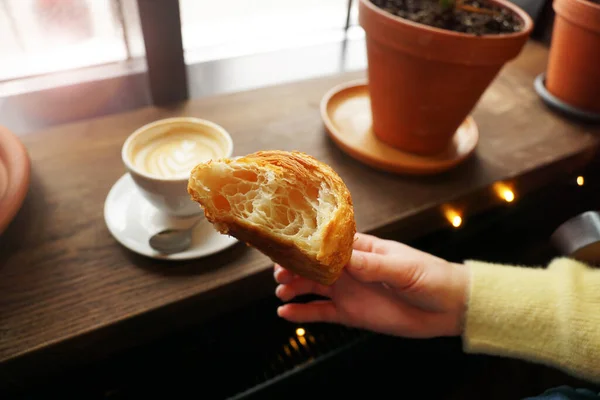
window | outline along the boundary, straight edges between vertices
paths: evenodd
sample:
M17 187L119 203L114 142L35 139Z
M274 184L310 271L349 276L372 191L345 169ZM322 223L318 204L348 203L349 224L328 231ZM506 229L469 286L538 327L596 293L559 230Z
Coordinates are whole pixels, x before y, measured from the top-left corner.
M0 82L55 72L116 62L144 56L144 44L140 26L137 0L0 0L0 54L2 58L0 65ZM345 34L346 19L349 0L235 0L225 1L203 0L178 0L180 6L181 28L186 60L188 64L209 60L213 60L341 40ZM350 25L357 25L357 1L353 0Z
M182 55L186 64L196 67L207 61L220 60L247 55L258 56L251 59L262 77L270 74L264 68L256 66L274 51L282 57L292 55L297 61L288 61L282 69L286 77L312 76L319 71L333 71L347 64L356 65L352 41L362 38L364 34L357 24L357 0L231 0L227 1L203 0L0 0L0 95L5 96L121 76L131 76L130 85L145 85L145 78L139 79L139 74L145 74L147 63L154 65L157 72L163 60L175 60ZM162 78L155 75L148 80L153 101L157 101L155 94L168 89L175 93L184 93L183 88L171 79L169 88L161 87ZM208 94L216 78L195 73L191 78L192 86ZM306 60L303 54L310 49L323 53L323 67ZM162 25L160 34L152 34L165 12L180 19L167 18L169 22ZM142 24L152 53L146 60ZM251 81L254 73L246 71L242 73L245 80ZM260 77L254 77L254 85L262 81ZM349 5L352 5L349 21L347 17ZM172 50L169 54L162 54L165 48ZM342 45L332 50L329 44ZM102 65L102 68L84 68Z
M235 0L225 1L203 0L179 0L180 5L183 45L187 63L218 59L321 43L339 39L343 37L347 14L348 0ZM356 1L354 1L351 22L356 23Z
M0 0L0 52L2 59L0 66L0 81L10 80L35 75L125 60L130 57L143 55L143 44L138 24L133 23L138 16L135 0Z

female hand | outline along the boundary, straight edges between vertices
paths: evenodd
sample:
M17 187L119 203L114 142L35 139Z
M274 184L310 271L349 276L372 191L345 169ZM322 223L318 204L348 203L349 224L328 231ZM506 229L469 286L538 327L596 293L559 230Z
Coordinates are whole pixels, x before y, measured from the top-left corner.
M293 322L332 322L392 335L417 338L460 335L468 287L468 267L452 263L396 242L358 233L351 260L338 280L332 286L325 286L293 274L279 265L275 265L274 277L279 284L275 294L283 301L289 301L298 295L315 294L329 298L304 304L294 303L281 306L278 310L278 316Z

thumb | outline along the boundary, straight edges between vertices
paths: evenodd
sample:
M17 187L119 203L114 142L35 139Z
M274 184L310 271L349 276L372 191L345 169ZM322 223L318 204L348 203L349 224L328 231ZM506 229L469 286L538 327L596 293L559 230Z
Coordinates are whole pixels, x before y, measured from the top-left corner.
M349 274L358 281L369 283L377 282L386 283L397 288L405 288L413 286L419 275L419 270L418 265L411 263L405 263L397 259L398 255L385 255L354 250L352 254L351 259L346 268Z

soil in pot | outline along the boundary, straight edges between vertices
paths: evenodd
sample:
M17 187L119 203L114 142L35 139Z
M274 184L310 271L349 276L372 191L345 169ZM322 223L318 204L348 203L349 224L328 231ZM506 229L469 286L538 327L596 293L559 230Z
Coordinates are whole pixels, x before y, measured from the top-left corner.
M394 15L411 21L446 30L477 35L484 35L510 33L519 32L523 27L523 23L509 10L483 1L469 0L459 1L453 6L449 0L371 0L374 5Z

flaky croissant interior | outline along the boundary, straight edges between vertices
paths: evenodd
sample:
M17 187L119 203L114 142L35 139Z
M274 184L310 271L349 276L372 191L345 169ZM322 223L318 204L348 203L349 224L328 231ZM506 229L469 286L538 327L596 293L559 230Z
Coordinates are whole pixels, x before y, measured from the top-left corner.
M249 163L216 161L212 164L211 168L199 171L194 175L192 184L201 204L209 205L206 213L218 221L225 215L244 220L248 223L269 230L271 234L284 241L289 240L308 254L318 257L326 225L334 214L338 207L337 199L327 182L315 180L300 185L294 181L277 179L275 171ZM225 231L226 226L217 226L218 230Z

